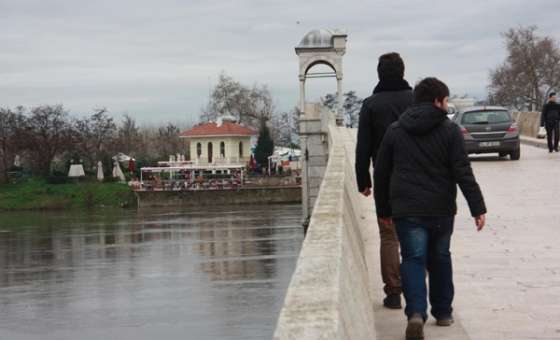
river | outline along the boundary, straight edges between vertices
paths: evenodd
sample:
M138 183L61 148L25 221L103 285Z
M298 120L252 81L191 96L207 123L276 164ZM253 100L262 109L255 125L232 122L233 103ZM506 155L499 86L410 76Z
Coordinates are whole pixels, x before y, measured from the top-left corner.
M138 340L151 339L165 340L182 339L270 339L302 244L301 209L299 205L231 206L177 211L172 209L132 210L100 210L88 212L25 212L0 214L0 340L130 339Z

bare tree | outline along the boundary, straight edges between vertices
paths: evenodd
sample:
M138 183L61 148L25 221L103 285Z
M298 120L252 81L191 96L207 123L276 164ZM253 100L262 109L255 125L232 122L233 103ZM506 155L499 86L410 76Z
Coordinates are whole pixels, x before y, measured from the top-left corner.
M171 155L173 155L182 152L182 143L179 137L180 131L178 127L170 123L164 127L159 127L156 139L155 140L156 149L158 156L164 159Z
M296 106L293 110L287 112L283 112L274 116L271 121L271 134L275 145L283 146L288 147L293 146L299 142L298 138L298 134L299 114L300 114L299 110Z
M76 147L81 156L88 161L90 166L94 166L96 162L105 157L107 153L113 151L108 149L114 144L116 136L117 128L112 117L108 116L106 107L105 108L95 109L93 114L89 117L75 121L75 135Z
M217 119L219 115L231 115L238 119L239 122L255 127L260 127L263 121L267 121L271 119L275 109L274 102L271 93L265 85L255 85L251 88L243 85L224 73L220 74L218 82L212 91L208 105L202 109L201 116L201 121L206 122Z
M346 123L347 127L356 127L358 122L358 117L361 106L363 99L359 98L356 94L356 92L352 90L343 94L344 100L342 104L342 108ZM338 98L336 94L327 94L326 96L321 98L322 105L328 108L332 111L336 111L338 103Z
M222 72L219 77L218 81L211 93L207 107L203 111L201 115L201 121L208 121L215 120L219 115L234 114L234 107L240 96L240 92L242 89L241 85L231 77Z
M537 26L530 26L511 29L503 34L508 55L504 63L490 72L489 100L493 103L513 107L520 110L527 109L536 110L544 103L546 94L555 89L560 89L560 50L556 41L550 37L541 37L536 34Z
M23 107L18 107L17 112L7 108L1 108L0 111L0 182L7 180L7 172L12 166L16 155L20 148L21 140L19 133L24 118L23 114L24 110Z
M239 120L253 126L257 126L270 120L274 114L275 110L274 100L267 86L265 85L259 86L255 84L248 94L249 96L249 106L247 111L245 115L246 119L244 122L243 119Z
M328 93L324 98L322 97L321 96L321 101L322 105L328 108L332 111L335 111L337 107L338 102L338 98L336 94L332 94Z
M116 147L118 148L117 152L118 151L122 152L126 154L130 154L134 152L134 151L139 152L139 150L143 148L142 144L143 140L139 127L136 125L136 121L129 115L125 114L121 125L118 130L118 139Z
M349 127L357 127L359 119L359 113L363 100L357 96L355 91L350 91L344 94L345 99L342 106L344 113L346 124Z
M96 158L98 158L100 154L106 150L116 136L117 128L113 118L108 116L106 108L95 109L95 110L89 120L91 129L92 140L94 153Z
M46 176L50 174L52 162L54 158L72 147L73 135L73 131L72 126L69 120L68 112L64 109L62 105L45 105L36 107L31 109L30 115L25 121L21 130L22 136L22 144L32 156L32 160L35 170L42 175Z

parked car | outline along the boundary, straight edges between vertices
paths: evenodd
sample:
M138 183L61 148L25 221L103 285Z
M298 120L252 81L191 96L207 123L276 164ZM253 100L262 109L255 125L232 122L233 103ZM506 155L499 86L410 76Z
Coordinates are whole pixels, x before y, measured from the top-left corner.
M454 117L458 111L455 105L450 103L448 105L448 113L447 117L451 120L453 120Z
M483 107L473 107L462 109L453 117L453 121L460 126L464 137L466 149L469 154L498 153L501 158L509 155L511 160L520 160L520 144L519 129L511 114L507 108L496 106L485 106Z

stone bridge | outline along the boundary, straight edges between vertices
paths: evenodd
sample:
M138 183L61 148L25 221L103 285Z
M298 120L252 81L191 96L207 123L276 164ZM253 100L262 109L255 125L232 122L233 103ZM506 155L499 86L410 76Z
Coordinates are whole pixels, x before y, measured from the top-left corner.
M459 207L452 247L455 275L456 297L454 303L456 323L450 327L436 327L434 319L429 319L425 327L426 339L560 339L560 248L557 241L560 237L560 213L557 192L560 187L560 156L535 147L544 142L525 137L521 161L514 162L491 156L473 156L472 163L489 208L487 227L481 233L476 232L465 201L459 196ZM305 241L282 308L273 339L404 339L405 317L402 310L387 310L382 307L383 292L379 264L379 240L373 201L357 193L354 166L356 130L335 126L332 119L317 106L309 106L306 112L316 112L302 120L301 130L310 146L308 157L310 179L309 202L312 212ZM326 151L321 161L321 149Z
M357 190L354 168L356 139L356 130L341 127L342 61L346 46L346 34L336 30L315 30L307 34L296 49L300 62L300 142L305 157L303 163L303 211L309 222L307 233L279 318L274 336L276 340L337 339L378 339L389 340L404 339L406 320L402 310L389 310L382 307L383 292L379 264L379 236L372 198L363 197ZM492 156L477 156L472 159L473 168L483 192L489 210L486 229L477 234L466 203L460 195L452 245L455 288L454 313L455 323L450 327L436 327L433 319L429 319L425 328L426 339L482 340L543 339L560 339L560 204L557 198L560 187L560 155L543 152L544 141L536 139L540 118L540 113L514 113L522 135L521 161L510 161ZM307 103L305 99L305 80L314 77L335 76L337 80L338 112L330 112L318 104ZM317 62L332 67L333 74L307 73Z

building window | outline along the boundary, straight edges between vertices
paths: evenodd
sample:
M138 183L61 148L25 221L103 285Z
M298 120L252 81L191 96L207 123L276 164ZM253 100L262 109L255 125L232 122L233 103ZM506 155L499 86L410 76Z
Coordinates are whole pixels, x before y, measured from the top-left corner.
M202 148L201 143L197 143L196 150L197 148L197 158L201 158L200 157L202 153Z
M222 158L225 158L225 143L222 141L220 144L220 154Z
M243 158L243 142L240 141L239 144L239 158Z
M211 142L209 142L208 145L208 162L211 163L212 163L213 150L213 146Z

